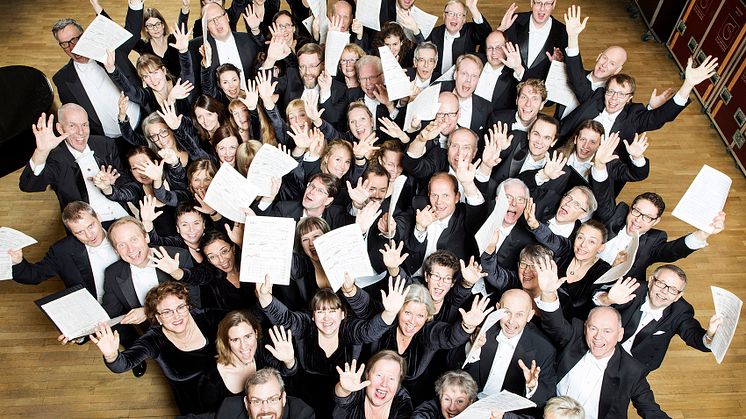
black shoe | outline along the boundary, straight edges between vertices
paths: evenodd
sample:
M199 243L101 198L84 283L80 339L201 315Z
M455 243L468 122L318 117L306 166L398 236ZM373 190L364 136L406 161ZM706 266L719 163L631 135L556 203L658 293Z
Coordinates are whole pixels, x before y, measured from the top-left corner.
M143 376L146 372L147 366L146 362L143 362L133 368L132 371L133 375L138 378Z

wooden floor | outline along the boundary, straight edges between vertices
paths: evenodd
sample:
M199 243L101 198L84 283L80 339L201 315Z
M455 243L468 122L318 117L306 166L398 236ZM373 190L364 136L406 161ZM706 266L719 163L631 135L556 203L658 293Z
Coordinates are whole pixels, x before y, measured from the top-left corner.
M74 418L103 417L169 417L176 413L167 385L156 365L151 363L147 375L136 380L131 374L114 375L107 370L95 346L63 346L57 345L55 329L33 304L34 300L60 289L62 284L55 279L38 286L22 286L6 280L0 286L0 417ZM704 162L728 174L734 180L727 206L727 231L710 240L710 245L680 263L691 279L685 298L696 307L698 320L705 322L714 313L709 285L720 286L746 298L746 254L744 244L746 181L695 100L675 122L650 135L651 144L652 175L644 183L628 185L622 197L628 199L643 191L656 191L664 197L670 208L659 226L675 237L687 233L691 228L670 216L670 211ZM713 356L687 348L676 338L662 367L649 377L658 401L669 415L675 418L746 417L746 335L743 323L722 365L716 363ZM636 101L646 102L653 88L679 87L679 71L662 45L639 41L644 29L642 21L630 19L624 11L625 0L578 0L585 14L591 16L588 29L580 39L587 62L607 45L618 44L627 48L631 56L624 70L637 78L638 87ZM52 23L60 17L73 17L86 25L94 16L86 0L35 0L24 2L0 1L0 13L6 23L0 27L0 66L22 64L37 67L50 77L68 60L49 33ZM0 224L18 229L36 238L40 243L25 250L25 255L32 261L40 260L50 244L63 236L57 202L52 192L29 194L18 191L18 171L0 179ZM495 26L509 2L482 0L480 10ZM125 0L102 1L109 13L119 22L123 22ZM175 20L180 1L172 0L167 7L157 4L168 20ZM441 2L419 0L418 5L430 13L441 14ZM519 0L520 11L528 10L529 0ZM558 8L554 16L562 17L562 11ZM558 0L561 8L570 3Z

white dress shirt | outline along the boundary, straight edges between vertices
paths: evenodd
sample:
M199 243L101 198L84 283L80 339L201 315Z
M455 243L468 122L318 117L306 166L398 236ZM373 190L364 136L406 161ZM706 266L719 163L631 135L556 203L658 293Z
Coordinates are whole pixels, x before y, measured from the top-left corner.
M593 158L589 158L588 160L584 162L579 160L576 153L574 151L568 159L567 165L570 166L574 169L587 181L589 178L590 171L593 166Z
M611 132L611 130L617 117L618 117L623 108L613 114L609 114L605 109L597 116L592 120L599 122L603 125L605 134L603 140L604 142Z
M240 81L242 89L246 90L246 79L244 75L248 74L243 67L235 39L232 32L224 42L214 38L218 55L218 59L220 64L230 63L237 67L240 71Z
M104 133L107 137L114 138L122 137L118 122L118 102L120 94L120 90L110 78L104 69L95 60L90 60L86 64L74 62L74 68L102 126ZM128 105L127 112L131 126L135 129L140 117L140 107L131 100Z
M459 126L464 127L471 128L472 115L473 109L472 110L473 102L471 94L469 97L464 99L460 98L459 99L460 116L457 122Z
M584 407L586 419L598 419L601 389L605 370L613 353L607 357L598 360L589 350L580 360L558 383L556 388L557 395L568 396L579 402Z
M542 169L546 163L546 157L542 158L541 160L535 161L529 153L524 160L523 164L519 172L522 173L526 171Z
M548 221L548 226L551 231L555 234L562 237L569 238L573 231L575 226L575 222L571 222L563 224L559 224L556 219L556 217L554 217Z
M99 188L95 186L94 182L88 178L91 177L85 172L83 167L81 167L81 174L83 178L88 197L88 202L98 215L102 221L111 221L128 215L122 205L115 201L111 200L103 194ZM85 155L93 155L93 151L88 146L81 152L72 148L69 144L65 143L73 158L77 161Z
M549 36L552 25L552 20L550 17L547 21L541 28L536 27L534 23L533 16L529 20L529 43L526 67L530 68L533 63L539 56L539 54L544 54L544 46Z
M618 253L626 249L632 240L632 235L628 234L625 225L618 233L616 237L606 242L604 250L598 254L599 257L611 265L612 265ZM627 255L631 258L636 255Z
M647 325L654 320L659 321L663 315L665 307L654 309L651 307L649 298L646 294L645 301L640 308L642 314L640 321L636 330L627 340L622 343L622 348L626 351L631 354L632 347L637 334Z
M490 63L486 63L484 66L474 93L475 94L491 102L496 84L504 70L505 66L501 65L494 69Z
M488 378L482 391L478 395L479 399L501 392L506 374L510 366L517 345L522 335L523 331L511 338L506 337L501 329L496 338L498 343L496 352L492 364Z
M156 271L154 267L150 267L140 268L130 264L132 279L136 294L141 305L144 305L145 297L148 291L159 284Z
M511 126L511 130L516 130L524 132L528 132L529 125L523 125L519 116L517 112L515 117L516 121Z
M112 247L110 241L106 238L104 238L100 245L94 247L87 245L85 245L86 250L90 263L96 289L96 296L100 304L104 293L104 274L107 267L118 260L119 260L119 256Z
M450 34L448 30L445 30L444 35L444 41L442 54L442 58L441 73L445 73L454 63L453 56L453 44L454 40L460 37L460 32L458 32L454 35Z

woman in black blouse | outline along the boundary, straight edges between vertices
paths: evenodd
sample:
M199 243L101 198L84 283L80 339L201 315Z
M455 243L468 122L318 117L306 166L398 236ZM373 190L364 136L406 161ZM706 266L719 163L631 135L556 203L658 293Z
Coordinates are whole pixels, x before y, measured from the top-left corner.
M160 57L171 74L177 77L180 75L179 52L172 44L176 44L176 39L170 32L168 24L158 9L154 8L146 8L143 13L143 22L142 39L136 43L133 49L140 55L148 54L152 54ZM187 28L188 20L190 9L188 0L184 0L178 19L177 24L179 28Z
M104 323L100 324L94 336L89 336L92 342L97 345L103 355L106 366L113 372L120 373L131 369L148 359L154 359L162 369L170 384L179 409L182 414L202 412L197 391L198 382L204 371L215 364L215 347L214 343L217 327L226 312L217 310L190 309L189 293L185 285L177 282L166 282L150 290L146 295L144 307L145 313L152 326L126 350L119 352L119 334Z
M365 373L366 381L361 382L364 364L357 369L356 360L352 360L352 364L345 364L344 370L338 366L339 381L334 390L335 407L333 414L333 419L409 419L412 412L412 403L406 389L401 386L407 366L406 361L394 351L384 350L373 355L370 359Z

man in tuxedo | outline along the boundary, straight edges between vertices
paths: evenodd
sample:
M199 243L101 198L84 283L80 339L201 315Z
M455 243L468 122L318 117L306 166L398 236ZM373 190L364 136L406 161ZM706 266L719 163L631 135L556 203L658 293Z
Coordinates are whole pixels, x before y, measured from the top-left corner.
M512 44L507 41L503 32L496 30L488 35L485 42L485 63L475 90L475 94L491 102L493 112L511 108L516 100L516 87L518 82L522 81L525 74L525 70L521 63L520 53L516 44Z
M225 8L225 0L200 0L200 7L204 7L207 3L215 3L222 7L226 13L228 18L230 27L232 31L236 31L238 23L241 19L241 17L245 10L248 3L246 0L232 0L230 8ZM192 34L193 38L198 38L204 36L202 29L202 20L201 16L198 16L193 25ZM279 8L279 0L276 6L273 7L274 1L265 1L266 14L273 16Z
M417 92L421 91L431 85L435 80L439 78L441 73L437 70L436 66L438 59L438 48L433 42L425 42L416 46L413 56L414 66L405 70L410 79L415 82L415 87Z
M115 176L124 173L114 140L102 136L90 135L89 118L84 108L74 103L69 103L62 106L58 111L59 122L55 125L60 135L54 135L54 116L42 114L37 123L32 129L36 138L36 147L32 156L19 178L19 188L25 192L43 192L50 186L55 190L61 210L72 201L83 201L90 204L105 224L128 214L119 203L110 200L96 187L92 179L100 168L111 168ZM115 181L120 184L125 182L125 177L121 176Z
M601 292L595 296L594 301L604 306L611 305L620 311L624 328L624 336L622 340L622 348L643 364L649 373L658 368L661 364L674 335L678 334L687 345L704 352L710 352L710 346L715 334L722 323L722 317L716 314L710 318L707 330L694 317L694 309L683 297L687 284L687 274L676 265L666 264L658 267L648 279L647 284L630 278L624 281L619 281L607 292Z
M475 54L463 54L456 61L456 67L454 73L454 80L441 83L441 92L452 91L458 98L460 110L458 120L458 125L469 128L476 133L478 138L481 138L487 128L487 121L491 111L491 105L489 101L481 97L474 94L483 66L482 61Z
M541 314L543 329L560 350L557 365L557 394L571 397L583 405L587 418L608 419L626 417L630 399L641 417L657 419L669 418L655 401L653 393L646 379L646 367L630 355L619 345L625 334L620 313L611 307L597 307L592 309L585 323L576 318L569 322L561 312L557 291L563 282L557 276L557 266L550 257L537 261L538 280L541 293L536 302Z
M62 220L65 227L73 234L60 240L52 245L42 261L33 264L24 259L22 249L8 251L13 265L13 281L24 284L38 284L54 276L60 276L66 289L78 285L82 285L101 303L104 291L104 272L107 267L119 259L119 255L114 251L98 216L91 206L84 202L75 201L67 204L62 213Z
M478 0L472 0L467 4L459 0L448 0L445 5L443 13L443 24L434 28L427 40L433 42L440 52L436 68L443 74L454 65L457 58L465 53L475 53L478 46L482 45L485 39L492 29L488 22L483 17L477 6ZM473 22L466 22L467 10L471 13Z
M508 125L510 131L515 135L516 131L527 133L529 128L533 123L539 113L543 108L547 99L547 93L545 85L542 80L534 79L529 79L516 85L517 97L515 101L516 109L505 109L492 112L488 120L488 127L492 127L495 123L503 123Z
M52 33L58 43L70 60L52 77L62 104L76 103L85 109L90 121L90 130L95 135L103 135L113 138L122 137L118 122L118 103L120 91L109 77L102 65L91 59L71 52L84 32L83 27L70 18L57 21L52 28ZM128 55L140 38L134 35L114 51L116 65L130 81L133 85L139 85L141 82L133 65L129 60ZM143 19L143 3L130 3L126 17L125 29L132 33L139 34ZM127 106L127 114L133 129L138 128L140 117L140 106L131 101Z
M535 204L531 202L529 203L525 214L528 227L536 236L536 233L547 236L536 230L543 229L549 229L553 235L567 239L573 236L581 224L582 220L589 219L597 208L597 202L590 188L581 185L574 187L564 194L559 201L559 205L554 212L550 212L553 208L546 206L537 208Z
M553 345L535 325L529 323L534 314L532 298L525 290L511 289L502 294L499 305L500 309L505 310L506 314L499 322L497 327L481 331L475 346L484 341L483 345L467 357L464 369L478 382L479 398L487 397L505 390L527 397L537 404L539 409L555 394L556 380L554 365L556 352Z
M396 120L400 113L396 107L395 102L389 99L384 83L383 70L380 57L368 55L359 58L355 64L356 70L361 87L352 89L348 91L348 100L353 101L361 98L370 111L373 116L373 124L375 129L378 119L386 116L392 120Z
M525 79L533 78L545 80L548 73L552 60L562 58L562 52L567 46L567 35L564 24L560 22L551 15L556 5L557 0L530 0L532 11L515 14L515 7L509 8L502 23L513 21L508 28L501 27L510 42L517 44L521 55L523 66L526 70Z

